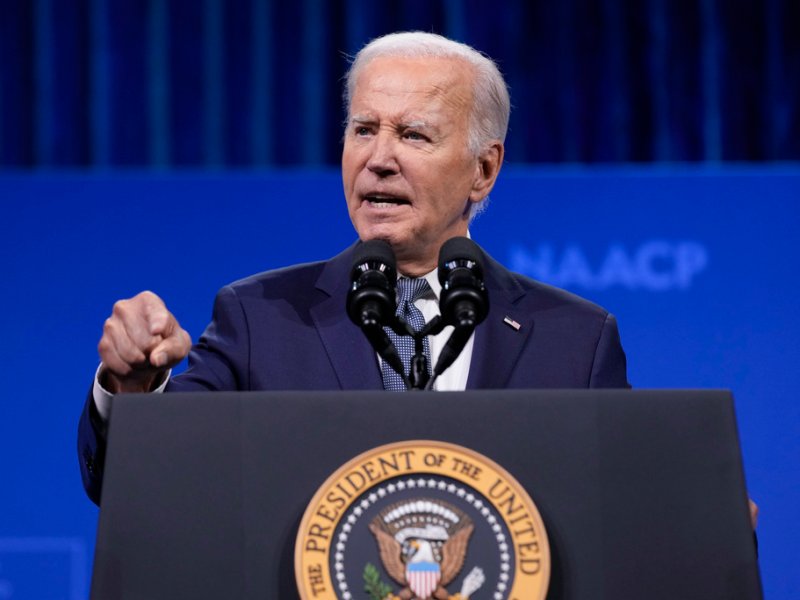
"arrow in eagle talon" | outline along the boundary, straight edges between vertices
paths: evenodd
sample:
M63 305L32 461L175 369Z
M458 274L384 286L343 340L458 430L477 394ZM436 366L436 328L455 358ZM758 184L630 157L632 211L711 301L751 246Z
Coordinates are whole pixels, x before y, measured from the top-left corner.
M459 596L464 600L468 600L470 596L482 586L485 581L485 576L483 570L479 567L475 566L470 572L464 580Z

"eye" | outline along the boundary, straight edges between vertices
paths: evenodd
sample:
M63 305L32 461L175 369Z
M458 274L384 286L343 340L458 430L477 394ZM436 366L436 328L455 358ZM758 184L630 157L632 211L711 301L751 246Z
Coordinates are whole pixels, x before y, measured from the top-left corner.
M354 134L361 137L365 136L370 135L371 131L369 127L364 125L357 125L354 129Z
M408 139L414 141L425 141L428 139L423 135L417 131L409 130L405 131L403 135L405 139Z

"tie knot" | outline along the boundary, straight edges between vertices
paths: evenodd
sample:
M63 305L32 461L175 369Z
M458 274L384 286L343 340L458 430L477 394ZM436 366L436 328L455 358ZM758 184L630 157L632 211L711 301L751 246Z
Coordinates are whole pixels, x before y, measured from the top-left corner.
M426 294L430 291L430 287L425 278L402 278L397 281L398 303L398 311L407 303L412 303Z

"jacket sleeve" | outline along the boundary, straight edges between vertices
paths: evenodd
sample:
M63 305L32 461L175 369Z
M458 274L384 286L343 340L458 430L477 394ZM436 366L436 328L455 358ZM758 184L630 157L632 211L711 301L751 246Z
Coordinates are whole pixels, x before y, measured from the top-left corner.
M105 457L107 427L97 411L92 394L91 386L78 424L78 456L81 475L84 488L88 496L94 503L99 505L101 494L103 472Z
M249 357L248 328L242 307L234 290L228 286L221 290L216 298L212 321L190 353L187 371L169 380L166 391L205 391L246 389L249 384L248 371ZM84 488L90 499L99 506L101 495L106 448L107 425L98 412L90 389L78 425L78 458Z
M248 322L239 297L233 287L227 286L219 291L215 300L211 322L189 353L187 370L172 378L167 386L167 391L219 391L248 390L250 386L249 368L250 364L250 338Z
M617 322L613 315L608 314L603 325L594 356L589 386L591 388L631 388L627 375L627 369L626 356L621 344Z

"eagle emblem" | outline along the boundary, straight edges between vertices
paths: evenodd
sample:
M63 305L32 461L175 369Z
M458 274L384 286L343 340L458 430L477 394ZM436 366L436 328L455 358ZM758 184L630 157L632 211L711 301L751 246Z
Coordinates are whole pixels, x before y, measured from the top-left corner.
M472 521L463 511L439 499L419 498L406 500L387 506L369 524L369 528L376 539L382 564L390 577L403 587L397 594L387 594L387 598L403 600L466 600L484 583L483 570L476 566L463 581L460 594L450 595L447 588L462 570L466 558L469 540L475 527Z

